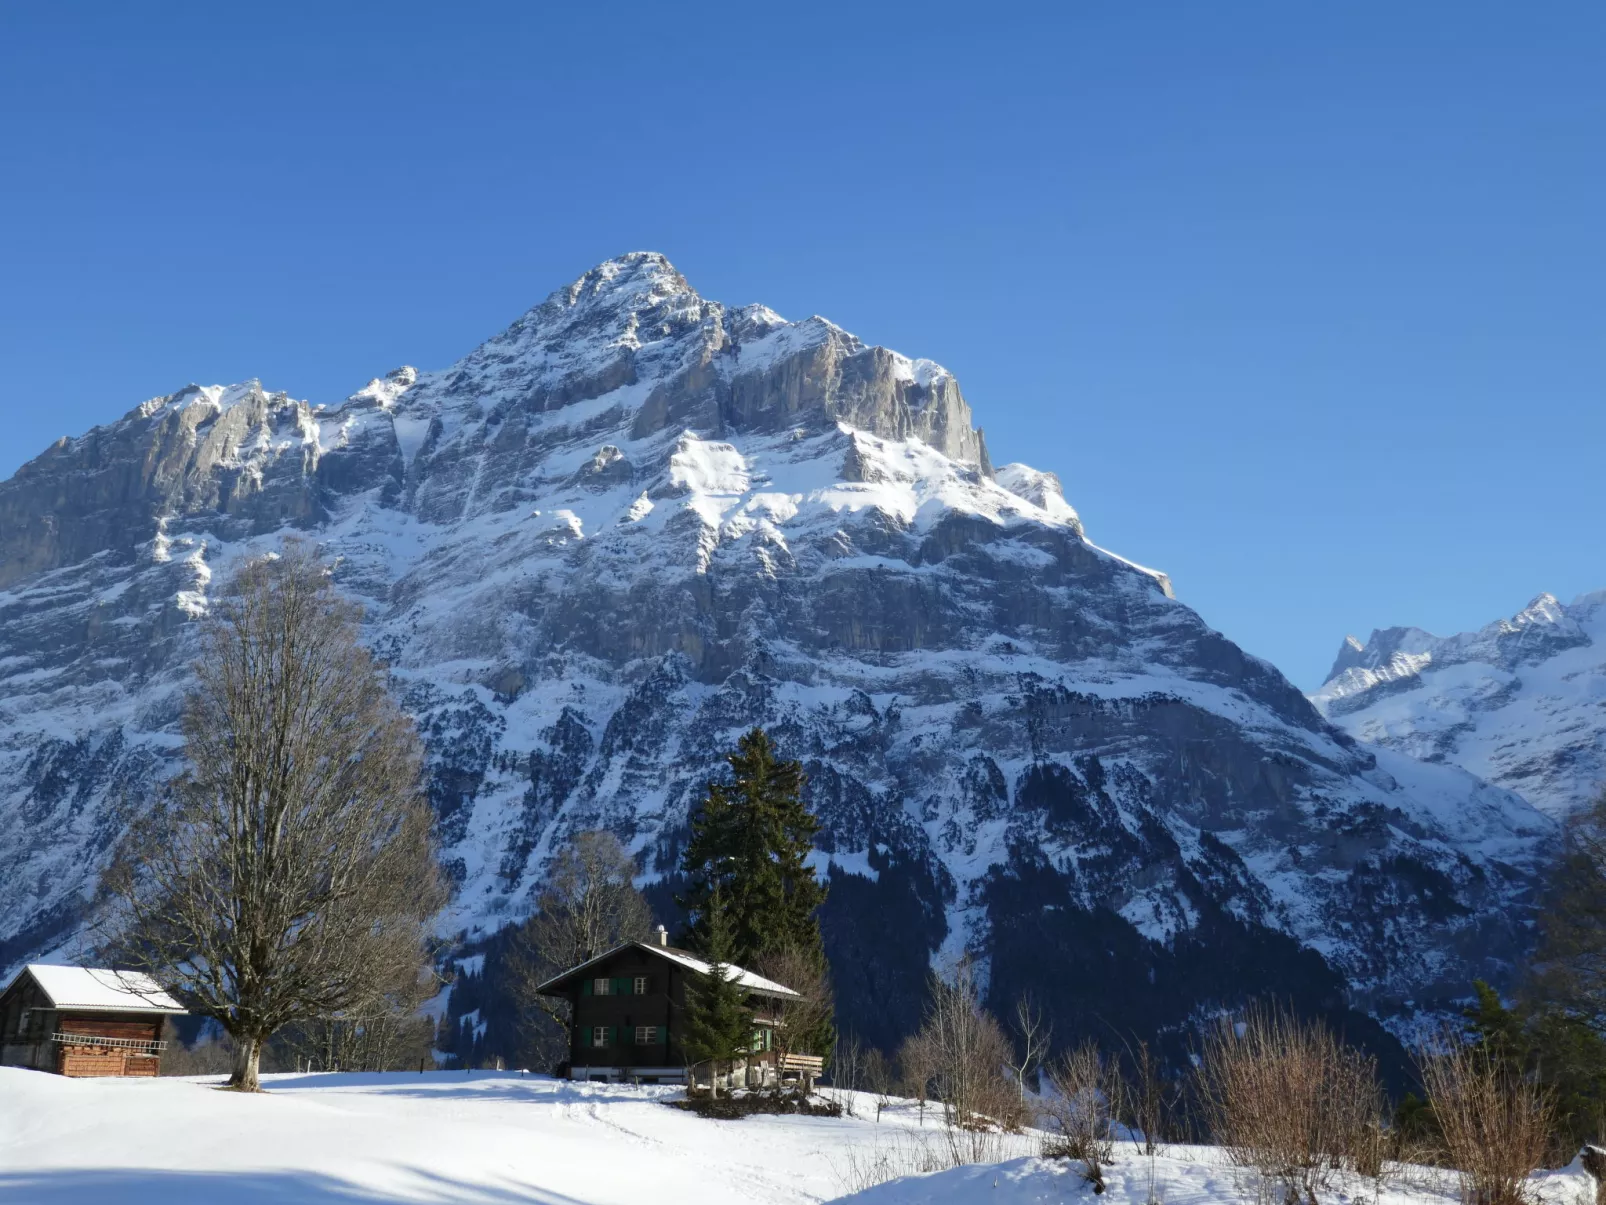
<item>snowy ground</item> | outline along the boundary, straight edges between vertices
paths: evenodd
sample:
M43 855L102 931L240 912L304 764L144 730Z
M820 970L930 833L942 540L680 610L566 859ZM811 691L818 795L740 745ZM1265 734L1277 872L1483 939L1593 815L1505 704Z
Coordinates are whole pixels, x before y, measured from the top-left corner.
M867 1118L756 1117L732 1122L712 1122L663 1105L678 1089L574 1083L512 1073L266 1075L262 1096L215 1091L216 1079L72 1079L0 1067L0 1200L7 1204L173 1205L180 1202L428 1202L652 1205L815 1202L837 1198L851 1187L850 1151L868 1152L901 1126L918 1129L913 1113L876 1123L870 1097Z
M892 1171L914 1172L940 1154L945 1141L929 1116L923 1128L914 1106L900 1102L875 1121L873 1097L856 1098L857 1118L759 1117L715 1123L663 1105L677 1090L569 1083L511 1073L270 1076L260 1097L214 1091L215 1080L74 1080L0 1067L0 1200L10 1205L139 1205L429 1202L474 1205L720 1205L725 1202L798 1203L839 1199ZM871 1205L1027 1205L1095 1201L1074 1164L1026 1158L1031 1140L1005 1137L991 1154L1001 1162L900 1178L853 1196ZM1253 1205L1255 1189L1202 1148L1179 1148L1151 1165L1126 1148L1118 1156L1100 1205ZM1454 1184L1420 1171L1385 1185L1376 1205L1454 1205ZM1553 1175L1543 1185L1544 1205L1588 1205L1593 1192L1581 1174ZM1322 1205L1375 1205L1370 1182L1350 1185Z

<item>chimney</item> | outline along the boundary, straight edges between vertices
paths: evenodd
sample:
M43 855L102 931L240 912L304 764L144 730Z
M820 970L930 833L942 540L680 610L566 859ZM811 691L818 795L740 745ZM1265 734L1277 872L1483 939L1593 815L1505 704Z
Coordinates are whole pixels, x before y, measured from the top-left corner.
M668 948L668 939L666 927L660 923L656 928L656 932L659 946Z

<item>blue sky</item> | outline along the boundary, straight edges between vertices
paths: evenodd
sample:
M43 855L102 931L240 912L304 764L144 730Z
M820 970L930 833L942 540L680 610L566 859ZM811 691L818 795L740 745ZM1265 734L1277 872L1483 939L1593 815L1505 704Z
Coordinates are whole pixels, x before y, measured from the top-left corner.
M1017 458L1059 473L1097 543L1172 573L1180 598L1308 689L1318 684L1344 632L1408 622L1446 633L1509 614L1538 593L1606 588L1606 5L1249 3L908 5L4 5L0 30L0 474L52 442L183 385L256 378L298 396L332 402L397 363L442 367L593 263L632 248L663 250L707 297L829 317L868 340L941 361L956 372L1000 463Z

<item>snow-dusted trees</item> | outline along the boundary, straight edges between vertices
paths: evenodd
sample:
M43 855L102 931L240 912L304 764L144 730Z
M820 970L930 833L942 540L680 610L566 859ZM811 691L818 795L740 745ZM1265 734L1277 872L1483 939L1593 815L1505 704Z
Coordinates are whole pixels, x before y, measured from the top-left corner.
M359 609L335 593L327 567L308 547L292 542L279 555L250 560L220 590L201 629L201 655L182 719L187 767L152 811L132 824L104 881L107 920L118 954L181 993L192 1010L216 1020L232 1037L237 1052L230 1086L257 1091L260 1053L267 1040L287 1025L362 1015L428 963L428 922L444 901L431 839L431 817L419 790L420 745L412 724L392 700L384 673L359 642Z

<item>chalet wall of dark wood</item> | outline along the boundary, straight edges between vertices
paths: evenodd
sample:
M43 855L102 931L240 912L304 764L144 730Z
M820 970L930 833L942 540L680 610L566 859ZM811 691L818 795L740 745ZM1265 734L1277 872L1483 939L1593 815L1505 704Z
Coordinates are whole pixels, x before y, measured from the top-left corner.
M543 993L568 1000L572 1008L567 1075L576 1079L683 1082L694 1074L683 1046L687 987L707 967L684 949L631 941L542 985ZM742 1080L775 1083L786 1077L809 1080L821 1073L821 1058L796 1053L780 1061L774 1051L774 1010L761 1007L767 996L795 995L790 989L732 968L753 986L750 1002L756 1006L753 1056L719 1072L723 1083L738 1075Z
M685 998L685 975L679 968L636 947L626 947L588 969L571 997L573 1012L569 1061L579 1077L590 1078L585 1069L594 1066L604 1079L614 1067L648 1080L678 1073L686 1062L681 1043Z
M32 978L24 973L0 997L0 1065L27 1067L40 1070L53 1070L54 1053L51 1038L55 1030L57 1015L42 990Z

